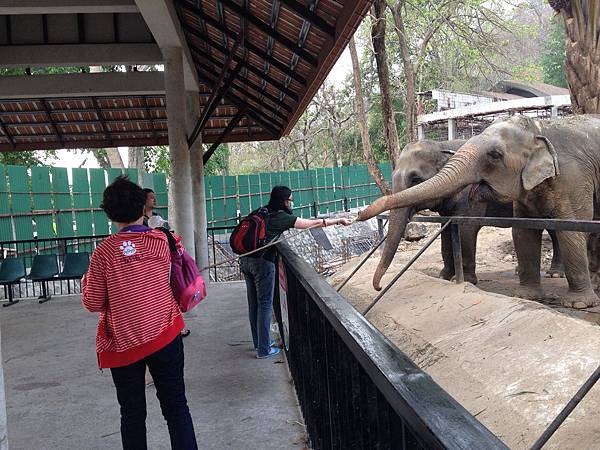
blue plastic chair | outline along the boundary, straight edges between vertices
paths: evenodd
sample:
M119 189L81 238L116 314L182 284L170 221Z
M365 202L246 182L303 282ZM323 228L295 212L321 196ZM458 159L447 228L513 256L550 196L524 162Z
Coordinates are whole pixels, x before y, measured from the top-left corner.
M57 255L53 254L49 255L38 255L34 256L31 269L29 274L26 278L29 280L36 282L40 282L42 285L43 296L37 297L40 299L39 303L43 303L51 299L51 296L47 295L47 282L55 278L59 271Z
M2 305L3 307L10 306L19 302L13 300L12 290L11 286L19 283L22 278L26 276L25 265L23 258L16 257L14 258L7 258L3 260L0 266L0 284L4 286L5 292L8 291L8 296L9 302Z
M81 279L88 269L90 257L88 252L80 252L76 253L66 253L64 261L63 270L57 275L56 279L63 280L74 280ZM68 292L71 293L69 282L68 285Z

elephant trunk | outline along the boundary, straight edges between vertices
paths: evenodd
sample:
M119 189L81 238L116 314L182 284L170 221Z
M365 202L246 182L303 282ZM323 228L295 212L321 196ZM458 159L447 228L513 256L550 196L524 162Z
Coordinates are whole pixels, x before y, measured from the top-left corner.
M378 291L381 290L380 282L390 265L394 257L400 242L404 234L407 225L415 212L415 208L409 207L410 208L395 209L390 212L387 237L383 251L372 281L374 289Z
M475 161L476 146L466 144L453 156L449 160L439 173L424 182L403 191L381 197L359 213L358 220L362 221L367 220L385 211L397 208L404 208L419 204L424 204L453 194L470 184L478 183L480 179Z

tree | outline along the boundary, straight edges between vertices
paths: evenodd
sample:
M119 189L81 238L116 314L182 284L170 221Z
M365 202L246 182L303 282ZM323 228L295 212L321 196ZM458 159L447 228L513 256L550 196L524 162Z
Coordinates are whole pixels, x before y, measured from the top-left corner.
M588 113L600 113L600 65L600 52L598 31L600 27L600 8L597 0L548 0L551 7L560 14L564 21L566 38L565 42L566 56L566 76L570 89L573 112L577 114Z
M386 195L392 192L373 156L368 130L367 118L365 110L362 86L361 75L355 41L353 36L349 42L349 46L353 69L353 73L356 95L355 103L356 105L356 116L361 135L365 160L370 173L383 195Z
M544 77L544 82L553 85L563 87L568 87L565 70L565 61L566 57L565 44L565 32L564 23L562 17L557 16L551 19L551 25L547 41L544 43L541 64Z
M154 146L152 147L144 147L145 169L146 173L165 173L170 178L170 156L168 146ZM217 175L223 175L227 174L229 165L229 149L227 144L222 144L217 149L204 167L204 176Z
M0 152L0 165L17 165L30 167L35 166L42 166L47 165L57 158L55 151L21 151L17 152Z
M397 160L400 153L400 148L398 135L393 107L393 99L391 91L387 51L386 46L386 0L375 0L372 8L373 18L373 23L371 32L373 47L377 64L377 70L379 82L384 133L388 152L392 170L396 168Z

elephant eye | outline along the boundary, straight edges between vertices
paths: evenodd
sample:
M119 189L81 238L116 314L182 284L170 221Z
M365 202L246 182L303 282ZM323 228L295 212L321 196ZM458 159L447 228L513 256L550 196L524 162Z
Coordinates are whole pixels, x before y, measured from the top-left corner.
M498 160L502 159L503 155L501 152L495 149L492 149L492 150L488 152L489 156L494 160Z
M411 177L411 185L413 186L422 183L424 181L421 177L414 175L416 176Z

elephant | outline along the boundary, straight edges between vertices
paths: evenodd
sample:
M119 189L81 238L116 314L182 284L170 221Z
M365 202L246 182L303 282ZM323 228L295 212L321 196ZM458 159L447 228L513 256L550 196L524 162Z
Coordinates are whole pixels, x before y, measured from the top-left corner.
M584 115L541 120L519 115L497 119L479 135L473 137L460 147L435 176L411 188L379 198L359 213L357 220L365 220L387 210L419 205L452 195L470 185L476 185L471 189L478 195L504 202L512 202L515 217L592 220L600 188L600 116ZM600 305L600 300L592 288L588 266L585 232L557 231L562 261L569 288L568 293L561 299L564 307L583 308ZM540 278L541 230L518 228L513 227L513 239L518 260L520 284L525 297L543 298Z
M427 209L437 212L442 216L513 217L512 203L499 202L494 199L487 199L479 195L474 196L469 185L451 195L406 207L391 210L389 215L388 236L377 268L373 277L373 287L377 290L381 289L381 279L391 264L408 223L416 212ZM397 193L428 180L437 174L451 157L466 141L462 140L442 141L422 140L407 145L402 151L398 160L397 168L392 175L392 192ZM462 251L464 280L477 284L476 267L476 243L480 226L462 225L461 230L461 247ZM455 275L450 229L442 231L441 239L442 257L444 266L440 273L441 278L449 280ZM553 259L548 275L553 276L563 273L555 232L549 232L553 243Z

